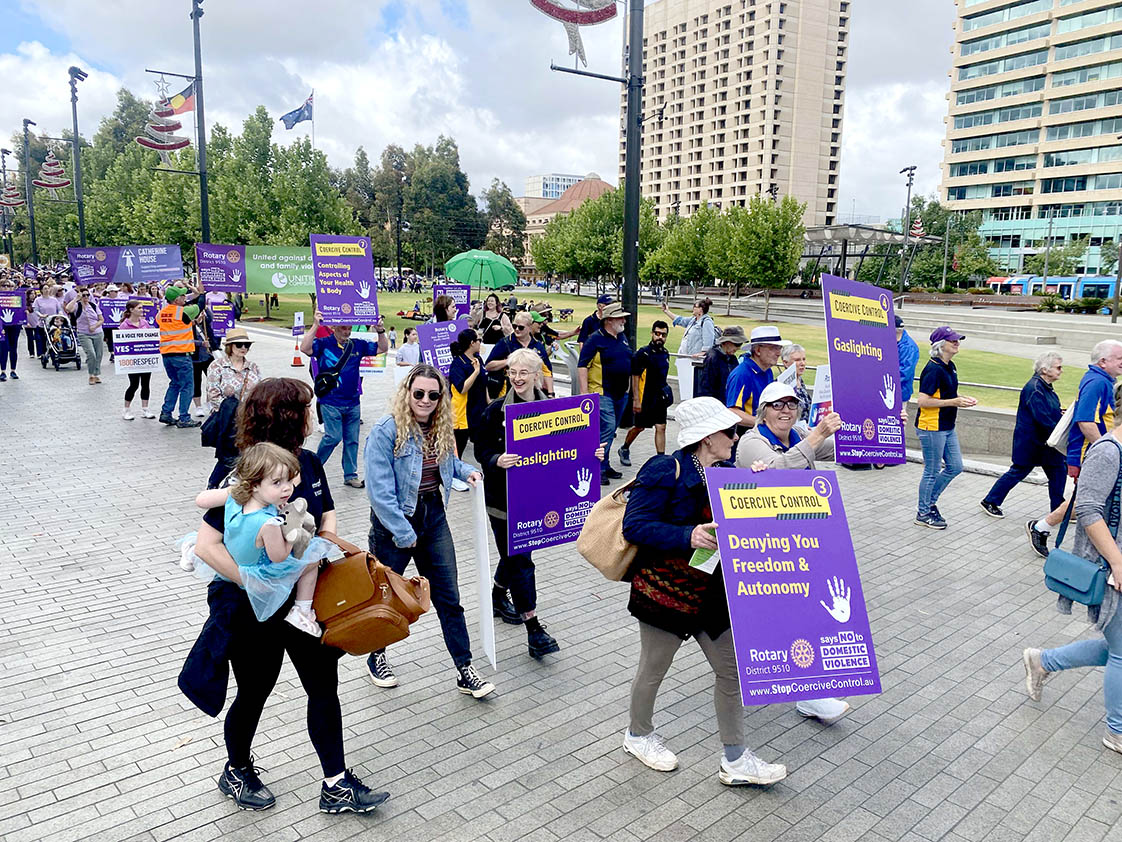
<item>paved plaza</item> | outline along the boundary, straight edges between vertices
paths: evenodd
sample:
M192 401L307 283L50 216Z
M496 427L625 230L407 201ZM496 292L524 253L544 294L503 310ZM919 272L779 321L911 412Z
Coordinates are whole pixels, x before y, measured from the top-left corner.
M1008 498L1005 521L992 521L977 506L992 478L963 474L939 503L951 528L939 533L912 525L920 467L839 475L860 564L884 691L854 699L851 714L832 728L801 718L790 703L745 709L749 746L765 759L788 764L789 778L769 789L723 787L716 778L719 751L709 667L693 642L684 646L661 691L655 723L681 764L673 773L652 772L620 749L638 651L636 623L626 611L627 585L606 582L568 546L536 553L541 616L563 649L540 664L527 656L523 629L497 624L499 669L493 673L479 646L467 495L453 494L449 511L460 552L461 586L478 667L499 689L484 702L459 694L434 612L389 652L402 686L382 691L367 681L364 658L342 659L341 688L348 765L371 786L390 790L391 800L373 816L327 816L316 811L321 771L305 731L304 695L288 663L264 713L254 750L278 805L263 813L239 812L214 786L225 759L220 723L201 714L179 693L174 679L206 615L204 585L177 567L174 542L199 523L192 501L213 464L196 431L170 429L149 420L119 420L124 381L106 365L101 386L87 386L85 372L44 370L22 358L20 381L0 384L4 497L15 510L0 534L0 835L2 842L97 840L491 840L826 840L834 842L1122 839L1122 757L1103 749L1102 670L1061 673L1046 685L1042 704L1025 697L1020 652L1027 645L1057 645L1093 633L1081 612L1060 616L1042 583L1041 562L1027 546L1022 524L1046 506L1045 488L1021 485ZM338 451L327 466L344 536L365 545L369 511L365 493L343 487ZM308 374L291 368L292 340L254 330L253 358L267 375ZM367 380L364 433L381 413L391 384ZM647 433L632 448L637 466L654 451ZM162 398L166 378L153 376L155 404Z

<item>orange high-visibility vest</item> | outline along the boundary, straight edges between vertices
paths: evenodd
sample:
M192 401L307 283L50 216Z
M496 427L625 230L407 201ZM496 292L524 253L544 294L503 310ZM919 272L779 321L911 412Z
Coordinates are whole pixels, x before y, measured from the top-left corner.
M194 353L195 348L192 325L183 321L183 308L179 306L169 303L162 308L157 315L156 319L160 332L160 354Z

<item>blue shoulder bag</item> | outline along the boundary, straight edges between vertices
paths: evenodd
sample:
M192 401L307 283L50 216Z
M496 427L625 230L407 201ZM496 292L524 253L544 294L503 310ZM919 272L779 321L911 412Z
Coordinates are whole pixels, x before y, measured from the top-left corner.
M1102 605L1110 569L1109 565L1100 554L1094 562L1060 548L1073 510L1075 496L1073 492L1053 549L1049 553L1044 564L1045 584L1048 589L1075 602L1089 606ZM1122 506L1122 446L1111 435L1110 439L1120 450L1120 469L1108 507L1107 520L1112 536L1117 537Z

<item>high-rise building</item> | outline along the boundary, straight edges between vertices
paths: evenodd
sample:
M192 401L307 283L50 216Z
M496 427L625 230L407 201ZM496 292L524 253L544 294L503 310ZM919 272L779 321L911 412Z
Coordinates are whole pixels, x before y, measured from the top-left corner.
M553 173L542 175L535 175L527 178L525 196L529 198L542 198L552 200L559 199L565 190L581 181L585 176Z
M982 210L982 232L999 264L1012 274L1022 270L1024 257L1044 250L1050 222L1052 248L1076 238L1089 237L1091 246L1077 272L1095 274L1103 263L1098 246L1107 238L1117 238L1122 215L1122 8L1117 0L958 0L941 192L949 208L962 211Z
M660 219L676 211L687 216L707 204L716 207L744 205L756 195L792 196L807 204L806 225L834 224L837 216L841 139L848 47L849 3L845 0L658 0L644 7L644 76L641 193L654 201ZM626 96L621 99L620 178L624 175Z

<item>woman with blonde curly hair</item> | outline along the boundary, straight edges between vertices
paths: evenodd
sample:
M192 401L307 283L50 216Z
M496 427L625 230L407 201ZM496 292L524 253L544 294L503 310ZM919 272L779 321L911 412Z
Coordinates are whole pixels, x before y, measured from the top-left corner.
M481 478L479 470L457 458L450 393L444 376L429 364L414 365L392 398L390 411L371 428L364 451L368 494L371 504L370 553L401 575L412 558L420 574L428 578L444 639L459 675L457 683L459 691L479 699L495 691L493 684L480 678L472 666L468 632L459 595L455 549L444 510L454 477L476 485ZM378 687L395 687L398 681L382 649L368 656L371 681Z

